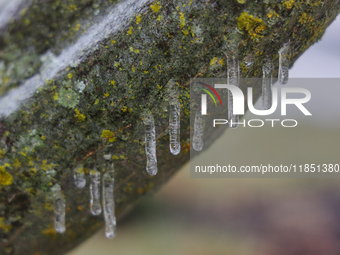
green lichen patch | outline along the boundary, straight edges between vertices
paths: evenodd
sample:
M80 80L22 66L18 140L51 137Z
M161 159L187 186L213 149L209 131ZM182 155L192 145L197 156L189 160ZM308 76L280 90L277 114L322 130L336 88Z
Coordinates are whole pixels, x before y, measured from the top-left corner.
M58 93L58 103L63 106L67 108L71 108L71 109L75 108L79 101L80 96L72 89L71 88L65 89L67 88L61 88ZM80 117L80 121L83 118L79 113L78 117Z

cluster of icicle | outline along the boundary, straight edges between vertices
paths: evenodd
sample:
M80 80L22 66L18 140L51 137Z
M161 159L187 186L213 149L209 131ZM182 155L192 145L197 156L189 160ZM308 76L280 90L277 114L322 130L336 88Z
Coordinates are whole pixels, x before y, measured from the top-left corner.
M106 229L105 234L107 238L112 238L115 236L116 228L115 206L114 201L114 190L113 163L111 169L103 174L102 179L100 174L95 168L90 171L90 208L91 214L95 216L99 215L102 211L103 206L103 211ZM62 194L60 185L56 184L52 189L53 194L54 198L54 224L56 232L61 233L65 232L66 229L65 224L65 200ZM76 187L80 188L84 188L86 184L85 174L83 166L79 166L74 170L73 174L74 180ZM100 184L102 184L102 204L101 206L100 199Z
M95 216L100 215L103 209L103 211L106 229L106 237L111 238L115 237L116 223L114 197L114 188L113 165L112 163L110 171L104 173L102 177L100 173L95 168L90 171L90 208L91 214ZM174 81L170 79L169 83L170 101L169 125L170 143L169 141L170 152L174 155L178 155L181 149L180 142L180 103L178 97L178 90ZM146 166L146 170L151 176L156 175L158 170L157 166L156 145L156 136L154 118L151 112L144 112L142 117L145 129L145 150L147 163ZM65 200L63 197L60 186L57 183L52 190L55 201L55 230L59 233L65 232ZM77 188L84 188L86 184L85 172L83 166L78 166L73 172L74 182ZM102 204L100 201L100 184L102 184Z
M95 168L90 171L90 207L92 215L99 215L102 211L100 200L100 184L102 180L102 201L103 211L106 228L106 237L111 238L115 237L116 223L114 197L114 188L113 163L110 170L105 172L101 179L101 175ZM177 87L174 81L170 79L169 84L169 91L170 95L169 99L170 109L169 118L170 152L174 155L178 155L181 149L180 142L180 103L178 97ZM151 112L143 112L143 121L145 129L145 150L147 163L146 166L146 171L152 176L157 174L156 136L154 118ZM52 189L54 200L54 222L55 230L59 233L65 232L65 200L62 194L60 185L56 184ZM272 61L268 59L263 64L262 104L264 109L270 109L272 102L272 97L273 73L274 67ZM237 47L232 52L227 55L227 82L232 85L239 86L240 73L239 70L239 61ZM279 68L278 79L281 84L287 84L288 78L290 55L290 47L288 42L279 51ZM194 121L194 131L192 145L194 150L199 151L203 150L203 121L201 111L197 111ZM233 114L233 98L231 92L228 90L228 117L231 129L238 127L239 116ZM84 188L86 184L85 174L83 166L78 166L73 173L75 185L79 188Z
M274 67L273 63L271 59L266 59L263 64L262 97L262 105L265 110L271 109L272 104L272 95L273 75ZM289 75L289 67L291 54L290 43L288 42L278 51L279 55L279 63L278 80L282 85L287 84ZM240 73L239 72L239 64L238 51L236 46L227 56L227 83L232 85L239 86ZM194 150L199 151L203 150L203 123L201 113L201 111L197 111L194 122L194 131L192 145ZM233 114L233 99L232 94L229 89L228 94L228 123L231 128L237 128L239 120L239 116Z
M169 143L170 151L173 155L177 155L181 152L180 139L180 103L178 97L178 90L176 84L174 80L170 80L168 84L169 88L169 103L170 107L169 120L169 128L170 141ZM157 166L156 143L156 136L154 118L150 111L145 111L142 115L144 125L145 129L145 150L147 163L146 166L146 170L151 176L156 175L158 170Z

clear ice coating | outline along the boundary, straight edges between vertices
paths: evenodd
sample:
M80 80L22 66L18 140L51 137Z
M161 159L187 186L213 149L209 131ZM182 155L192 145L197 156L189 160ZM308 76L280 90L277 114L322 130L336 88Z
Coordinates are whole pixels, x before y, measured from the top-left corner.
M262 105L265 110L267 110L271 108L272 104L272 88L273 72L274 68L273 66L273 62L269 59L265 60L262 70L263 69L262 91Z
M239 63L238 52L237 47L235 47L232 52L227 55L227 62L228 66L227 73L227 83L232 85L239 86L239 78L240 74L239 69ZM238 125L239 120L239 116L237 115L233 115L233 97L231 92L229 89L228 94L228 122L230 127L235 129Z
M203 122L202 118L201 113L200 111L197 111L195 116L194 125L194 130L192 146L195 151L201 151L203 148Z
M179 154L181 149L180 142L180 104L176 87L172 79L169 83L170 89L170 109L169 122L170 130L169 128L170 140L170 151L173 155L177 155Z
M90 171L91 184L90 185L90 204L91 214L94 215L98 215L101 213L100 194L100 173L95 169Z
M113 173L106 172L103 176L102 179L102 197L103 211L105 223L105 234L107 238L113 238L115 237L116 227L115 206L114 201L114 182Z
M52 189L54 200L54 227L56 232L60 233L64 233L66 229L65 224L65 200L61 191L61 189L60 185L56 184Z
M148 114L145 114L143 122L145 127L145 150L147 161L146 169L149 174L152 175L156 175L158 170L157 167L156 145L154 118L151 113L146 113Z
M78 167L74 169L73 174L75 184L77 188L84 188L86 184L85 174L83 166L78 166Z
M170 102L170 114L169 118L170 130L170 150L173 155L177 155L179 154L181 149L180 142L180 103L178 99L177 99Z
M281 84L285 84L288 82L289 74L289 68L291 52L290 47L290 43L286 43L278 52L279 54L279 66L278 79Z

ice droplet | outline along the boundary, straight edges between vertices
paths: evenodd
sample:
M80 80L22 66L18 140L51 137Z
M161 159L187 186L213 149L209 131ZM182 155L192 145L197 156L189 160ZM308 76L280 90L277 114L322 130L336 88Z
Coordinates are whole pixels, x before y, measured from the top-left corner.
M155 131L154 118L151 114L152 113L149 113L144 116L143 124L144 122L145 130L145 148L147 163L146 168L147 172L151 175L156 175L158 170L157 167L156 145Z
M104 154L103 157L105 160L110 160L112 156L112 154Z
M170 151L173 155L177 155L179 154L181 150L180 141L180 103L178 99L178 97L177 88L175 84L171 79L169 83L170 89L170 109L169 122L170 130L169 128L170 140Z
M281 84L285 84L288 82L289 74L289 68L291 52L289 43L287 43L278 51L279 55L279 66L278 79Z
M60 185L56 184L52 189L54 200L54 227L56 232L60 233L64 233L66 229L65 224L65 200L61 191L61 189Z
M75 184L77 188L84 188L86 184L85 174L83 166L78 166L80 167L75 168L73 174Z
M255 60L254 56L251 54L249 55L244 58L244 62L243 62L246 67L249 68L254 64Z
M98 215L101 213L100 194L100 173L95 169L90 171L91 184L90 185L90 204L91 214L94 215Z
M201 113L200 111L197 111L195 117L194 124L194 128L193 143L192 145L194 150L199 151L201 151L203 148L203 122L202 118Z
M263 69L262 89L262 105L265 110L267 110L271 108L272 104L272 87L273 71L274 67L273 66L273 62L269 59L265 60L262 70Z
M231 53L227 55L227 62L228 66L227 73L227 83L232 85L239 86L239 62L237 46ZM239 117L238 115L233 115L233 98L232 94L230 90L228 90L228 120L230 128L234 128L238 127Z
M113 238L115 237L116 227L115 206L114 201L114 182L113 173L106 172L103 176L102 179L102 197L103 211L105 223L105 234L107 238ZM113 170L113 165L112 168Z

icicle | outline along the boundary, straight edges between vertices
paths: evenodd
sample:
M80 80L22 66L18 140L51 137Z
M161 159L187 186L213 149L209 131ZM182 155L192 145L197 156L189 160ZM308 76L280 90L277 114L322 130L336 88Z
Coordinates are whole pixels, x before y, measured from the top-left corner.
M239 86L239 66L238 51L236 46L231 53L227 55L227 61L228 65L227 74L227 83L232 85ZM229 125L232 129L238 127L238 124L234 124L239 122L239 116L237 115L233 115L233 98L232 94L229 90L228 93L228 113Z
M180 142L180 103L178 99L177 99L170 102L170 115L169 119L170 129L170 150L173 155L177 155L179 154L181 149Z
M105 222L105 234L107 238L114 238L116 230L116 219L115 214L114 193L114 182L113 173L106 172L103 176L102 179L102 197L103 211Z
M56 232L60 233L64 233L66 229L65 224L65 200L61 191L61 189L60 185L56 184L52 189L54 200L54 227Z
M192 145L194 150L199 151L201 151L203 148L203 122L202 118L201 113L200 111L197 111L195 117L194 124L194 128L193 143Z
M291 43L287 43L278 51L279 55L279 66L278 79L281 84L285 84L288 82L289 74L290 55L291 55L290 45L289 44Z
M144 122L145 128L145 149L147 161L146 169L149 174L151 175L155 175L158 171L157 166L156 145L154 118L151 114L152 113L149 113L144 116L143 124Z
M181 149L180 142L180 103L178 99L178 95L176 86L172 80L171 79L169 83L170 89L170 109L169 122L170 128L169 132L170 136L170 151L173 155L177 155L179 154Z
M100 173L95 169L91 171L90 172L91 183L90 186L90 200L91 214L94 215L98 215L101 213L100 196Z
M272 104L272 88L273 64L271 60L269 59L268 59L264 62L263 69L262 91L262 105L265 110L267 110L271 108Z
M84 188L86 184L85 174L83 166L78 166L80 167L75 168L73 174L75 184L77 188Z

